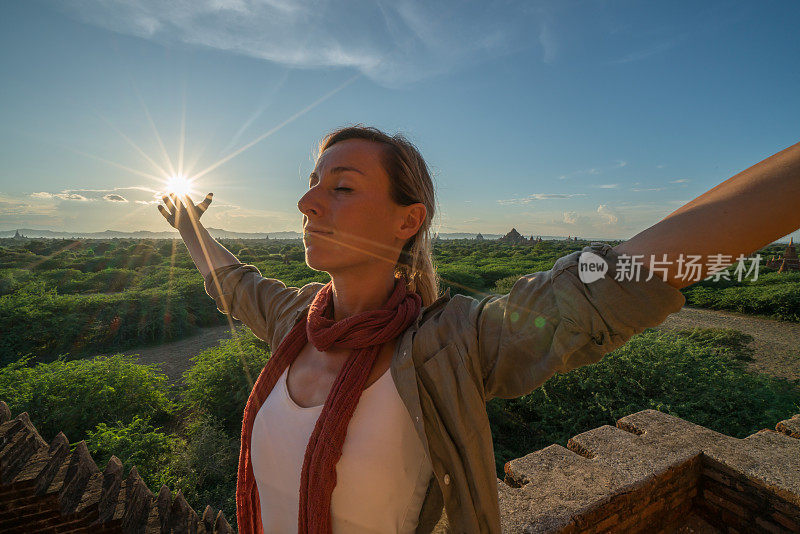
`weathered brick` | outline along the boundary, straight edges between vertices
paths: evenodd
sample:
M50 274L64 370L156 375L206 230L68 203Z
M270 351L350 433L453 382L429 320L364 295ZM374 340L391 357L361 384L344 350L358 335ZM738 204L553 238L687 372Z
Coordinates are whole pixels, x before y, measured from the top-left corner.
M777 523L783 526L793 532L800 532L800 523L796 522L791 519L783 514L777 511L773 511L771 515L772 519Z
M781 526L773 522L760 517L756 517L755 520L755 524L759 526L763 530L772 534L784 534L787 532Z

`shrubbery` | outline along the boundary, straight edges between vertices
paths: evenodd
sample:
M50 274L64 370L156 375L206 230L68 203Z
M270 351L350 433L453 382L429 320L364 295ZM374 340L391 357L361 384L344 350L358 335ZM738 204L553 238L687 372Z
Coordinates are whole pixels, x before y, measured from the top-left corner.
M220 343L217 347L206 349L194 358L195 365L183 374L183 382L185 389L182 395L182 404L216 420L231 438L239 438L244 407L256 379L270 356L270 351L267 344L255 337L249 329L240 328L232 339Z
M735 331L700 329L673 333L648 329L595 364L551 377L544 385L528 395L514 399L494 399L486 404L493 430L498 473L501 478L505 462L554 443L564 446L570 437L604 424L615 425L617 418L645 409L655 409L732 436L742 438L762 428L773 428L776 422L800 411L800 384L748 373L744 363L750 356L746 346L749 337Z
M800 282L790 281L782 281L769 284L751 284L722 288L700 287L684 290L687 305L720 310L728 310L746 314L761 315L784 321L800 322Z
M119 354L109 357L99 357L91 360L59 361L27 366L28 361L24 359L0 368L0 398L8 404L12 413L27 412L42 436L49 442L60 430L73 442L83 440L98 424L120 422L125 425L133 423L137 416L161 425L170 418L176 406L168 397L166 377L152 366L138 364L134 357Z

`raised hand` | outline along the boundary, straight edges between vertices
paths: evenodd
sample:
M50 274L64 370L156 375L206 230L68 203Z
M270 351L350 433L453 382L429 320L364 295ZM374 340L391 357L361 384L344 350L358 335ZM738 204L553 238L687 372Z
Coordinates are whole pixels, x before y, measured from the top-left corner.
M158 204L159 211L165 218L170 225L179 230L192 228L192 220L196 222L207 209L212 201L213 193L208 193L203 201L196 206L188 195L179 196L173 192L168 195L162 196L162 200L166 206Z

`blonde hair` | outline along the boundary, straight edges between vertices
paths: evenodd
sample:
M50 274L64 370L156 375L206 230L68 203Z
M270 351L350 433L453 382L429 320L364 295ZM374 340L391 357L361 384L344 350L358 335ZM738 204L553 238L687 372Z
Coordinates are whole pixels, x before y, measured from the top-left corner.
M358 125L339 128L326 135L319 144L318 157L328 148L336 143L351 139L362 139L377 142L385 145L383 164L390 179L390 197L399 205L406 206L416 203L422 203L426 209L426 217L416 234L405 243L395 266L395 278L405 276L408 281L408 290L419 294L422 299L423 306L427 306L437 298L439 293L439 278L433 263L430 229L435 212L435 195L433 183L426 163L418 149L401 134L389 135L376 128Z

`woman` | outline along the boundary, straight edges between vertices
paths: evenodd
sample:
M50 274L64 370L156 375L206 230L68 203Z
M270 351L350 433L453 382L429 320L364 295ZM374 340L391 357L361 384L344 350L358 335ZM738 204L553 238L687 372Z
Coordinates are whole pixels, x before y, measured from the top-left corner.
M434 212L434 190L425 162L414 146L400 136L389 136L373 128L346 127L324 138L306 194L300 199L307 265L330 275L330 283L288 288L278 280L262 277L255 267L243 264L209 236L198 220L211 203L211 194L200 204L166 195L159 210L181 234L219 309L241 320L275 350L258 379L245 409L237 486L237 518L240 532L372 532L430 532L441 518L454 532L501 532L493 449L485 403L492 398L526 395L554 374L595 362L647 327L656 326L685 303L679 289L694 282L681 277L679 255L731 255L749 254L800 226L800 143L727 180L619 246L596 243L559 259L551 270L520 277L508 295L476 298L438 293L437 277L431 261L430 227ZM653 267L651 254L671 262L660 276L615 280L622 255L644 255L644 268ZM577 268L590 251L607 263L608 273L596 281L583 283Z

